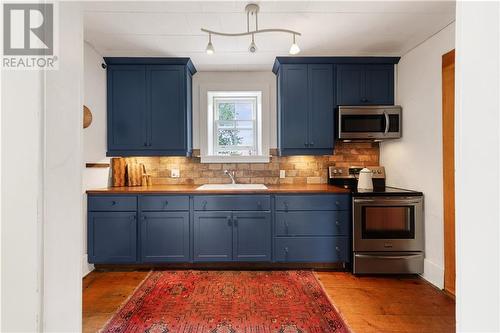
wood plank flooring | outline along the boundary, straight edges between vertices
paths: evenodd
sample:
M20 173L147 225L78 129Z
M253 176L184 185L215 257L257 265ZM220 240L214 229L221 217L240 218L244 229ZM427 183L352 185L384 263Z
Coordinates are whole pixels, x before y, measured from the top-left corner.
M323 285L328 295L352 330L359 333L370 332L455 332L455 305L454 300L419 277L356 277L349 273L341 272L315 272L316 275ZM96 332L103 327L118 309L122 303L126 301L147 275L148 271L131 271L127 272L92 272L83 281L83 332Z

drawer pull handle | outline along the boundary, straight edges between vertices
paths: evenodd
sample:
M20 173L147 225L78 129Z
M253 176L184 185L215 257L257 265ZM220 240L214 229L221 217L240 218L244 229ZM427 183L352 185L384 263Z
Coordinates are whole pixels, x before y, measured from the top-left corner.
M228 226L232 226L232 221L231 216L228 216L227 218Z
M117 204L117 202L113 200L111 203L112 206L113 204L113 206Z
M205 210L207 206L207 201L203 201L202 204L203 209Z
M165 202L165 206L166 206L170 203L169 202L167 199Z

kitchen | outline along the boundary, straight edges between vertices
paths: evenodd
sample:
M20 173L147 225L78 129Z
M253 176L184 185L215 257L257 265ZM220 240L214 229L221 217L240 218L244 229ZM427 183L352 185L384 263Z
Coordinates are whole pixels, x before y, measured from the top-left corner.
M69 119L48 112L41 129L45 147L55 144L70 157L57 164L60 154L48 154L42 168L43 220L40 239L30 243L42 248L44 278L28 281L44 289L41 308L43 330L75 331L75 322L86 332L233 332L256 331L297 332L410 332L487 331L495 325L490 316L495 307L483 312L481 323L472 326L463 310L464 282L463 215L470 205L463 205L462 151L460 119L462 91L455 86L455 52L460 52L458 25L465 4L452 2L255 2L228 2L87 2L78 7L60 3L60 26L69 27L61 36L82 33L83 41L61 38L61 60L57 71L48 72L45 106L62 114L63 106L79 100L83 106L83 125L63 128ZM50 300L57 294L72 300L64 311ZM50 92L65 87L72 91L60 100ZM71 255L74 268L64 271L62 264ZM68 188L55 193L63 178ZM79 88L72 82L69 73L79 78ZM78 203L69 191L80 191ZM14 316L3 316L10 328ZM487 292L481 290L477 297L485 301ZM75 179L74 165L83 165ZM68 213L51 213L56 206ZM75 68L66 59L84 64ZM66 150L77 141L80 149ZM63 219L74 223L54 224ZM59 140L63 132L69 140Z

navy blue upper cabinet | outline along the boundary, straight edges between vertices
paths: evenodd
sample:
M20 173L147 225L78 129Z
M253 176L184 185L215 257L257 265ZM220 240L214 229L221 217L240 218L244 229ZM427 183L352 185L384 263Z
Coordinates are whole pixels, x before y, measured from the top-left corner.
M108 147L108 152L115 150L128 151L145 149L147 145L147 125L145 116L147 112L146 101L147 92L146 77L146 67L143 65L122 65L120 66L109 66L107 71L108 125L107 137Z
M334 146L333 124L334 120L333 65L316 64L308 65L309 101L308 138L309 148L314 150L319 149L331 152Z
M310 155L331 154L334 146L333 119L334 109L333 66L326 64L286 64L281 66L278 75L278 144L281 155Z
M108 156L139 156L143 155L168 156L190 156L192 149L192 94L191 90L192 76L196 71L191 62L188 58L105 58L107 64L108 114Z
M337 66L337 79L336 83L337 89L337 105L394 105L394 65L389 64L367 64L363 65L355 64L341 64Z

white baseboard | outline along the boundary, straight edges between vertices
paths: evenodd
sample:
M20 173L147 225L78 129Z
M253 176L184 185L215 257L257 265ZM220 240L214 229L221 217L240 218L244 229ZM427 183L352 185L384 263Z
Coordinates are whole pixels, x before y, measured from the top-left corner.
M88 258L87 254L84 254L82 257L82 278L89 274L90 272L94 270L94 265L88 263Z
M424 272L421 276L426 280L440 289L444 289L444 268L439 266L432 262L427 259L424 259Z

